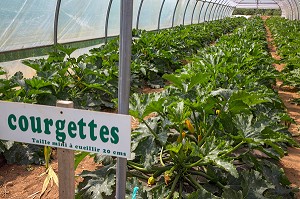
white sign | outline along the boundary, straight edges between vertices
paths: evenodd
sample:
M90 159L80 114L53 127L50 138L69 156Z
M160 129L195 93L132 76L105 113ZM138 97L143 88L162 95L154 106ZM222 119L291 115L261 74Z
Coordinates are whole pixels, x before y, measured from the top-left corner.
M82 110L66 108L18 103L0 101L0 139L22 142L40 145L46 145L54 147L67 148L67 149L84 151L106 155L126 158L130 158L130 144L131 140L130 136L131 132L131 117L128 115L124 115Z

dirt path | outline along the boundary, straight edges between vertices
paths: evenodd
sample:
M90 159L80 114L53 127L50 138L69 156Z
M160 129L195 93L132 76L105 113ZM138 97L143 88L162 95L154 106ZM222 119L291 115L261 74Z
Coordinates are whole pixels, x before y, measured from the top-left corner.
M300 106L295 105L289 102L291 99L300 98L299 94L295 92L295 89L287 86L281 86L282 82L283 81L277 80L276 87L278 91L279 95L283 102L286 107L287 111L291 117L295 120L295 124L290 124L289 130L294 137L294 139L300 143L299 130L300 132ZM280 162L288 178L294 187L300 187L300 148L296 148L288 147L288 155L282 158ZM266 26L267 35L268 47L272 56L276 60L280 60L281 58L277 53L276 47L274 44L272 36L270 31L268 27ZM280 72L285 66L285 64L274 64L274 67ZM300 199L300 191L296 195L296 199ZM267 18L263 17L264 21Z

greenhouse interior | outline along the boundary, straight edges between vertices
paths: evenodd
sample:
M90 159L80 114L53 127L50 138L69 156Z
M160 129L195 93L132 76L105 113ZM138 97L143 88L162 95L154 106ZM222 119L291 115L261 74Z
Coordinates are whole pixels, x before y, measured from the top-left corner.
M0 198L14 198L109 199L113 198L178 199L243 199L300 199L300 2L296 0L81 0L21 0L7 1L1 0L0 6Z

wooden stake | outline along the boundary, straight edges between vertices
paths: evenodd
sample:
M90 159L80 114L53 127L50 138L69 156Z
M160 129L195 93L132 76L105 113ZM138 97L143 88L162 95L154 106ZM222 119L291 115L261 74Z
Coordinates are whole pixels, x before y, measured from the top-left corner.
M62 199L74 199L75 197L75 181L74 160L74 152L75 151L66 149L60 148L57 149L58 159L58 168L59 188L59 198ZM68 108L72 108L74 107L73 102L69 101L57 101L56 106L59 107Z

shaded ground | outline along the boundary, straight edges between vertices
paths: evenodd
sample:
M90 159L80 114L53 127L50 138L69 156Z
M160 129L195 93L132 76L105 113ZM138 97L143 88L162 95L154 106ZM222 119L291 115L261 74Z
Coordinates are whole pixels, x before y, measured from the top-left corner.
M22 199L29 198L27 199L39 198L43 185L46 175L40 176L45 171L45 167L41 166L33 165L26 166L26 165L5 165L0 168L0 198L6 199ZM79 174L84 170L95 170L99 165L95 164L93 159L87 156L79 165L75 173L75 174ZM42 197L44 199L58 199L58 187L54 184L51 189L49 184L48 188ZM56 159L51 164L51 165L56 173L58 172L58 164ZM76 177L75 180L77 185L82 179Z

